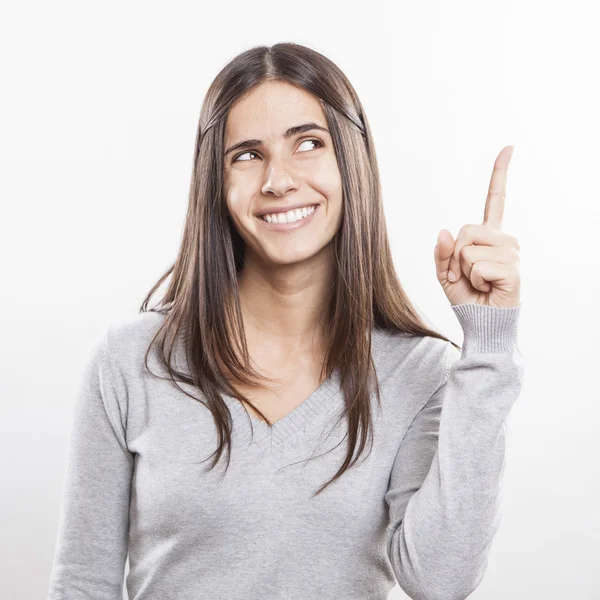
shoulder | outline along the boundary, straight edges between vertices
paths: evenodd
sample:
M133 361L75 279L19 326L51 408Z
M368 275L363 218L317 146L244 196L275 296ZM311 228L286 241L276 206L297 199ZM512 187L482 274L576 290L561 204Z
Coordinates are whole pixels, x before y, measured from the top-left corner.
M372 349L374 356L384 359L392 359L393 361L404 360L417 360L429 358L436 360L446 360L446 355L450 348L454 348L450 342L436 337L425 335L414 335L409 333L380 329L373 329L372 334Z
M106 338L107 346L115 351L121 348L127 348L148 342L149 343L164 321L165 317L162 313L148 311L129 316L117 321L112 322L106 329Z
M374 329L372 335L372 352L379 380L383 381L389 378L395 379L399 378L406 382L414 381L414 383L428 381L435 387L445 378L451 365L458 356L458 351L449 341L426 335L415 335L407 333L380 329Z
M129 379L141 374L146 353L158 331L166 318L162 313L147 311L112 322L106 327L103 338L105 353L112 370L117 374Z

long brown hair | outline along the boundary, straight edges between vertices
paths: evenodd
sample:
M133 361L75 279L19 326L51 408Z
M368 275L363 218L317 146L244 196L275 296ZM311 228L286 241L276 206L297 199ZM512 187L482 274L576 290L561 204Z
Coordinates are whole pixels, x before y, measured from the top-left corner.
M335 476L317 491L317 495L356 463L365 447L367 436L372 434L369 387L373 385L380 403L380 393L371 352L371 329L376 328L451 341L425 325L405 293L395 272L386 230L375 149L366 115L356 92L342 71L330 60L313 49L294 43L279 43L272 46L256 46L238 55L223 68L210 85L203 103L197 131L188 207L180 248L176 260L151 289L140 308L140 312L159 312L166 317L146 351L145 367L152 344L159 344L159 358L177 387L175 377L201 391L207 402L179 389L211 410L220 439L210 469L218 463L226 443L230 460L232 418L221 392L253 407L270 424L261 411L231 385L220 367L221 362L237 380L247 384L268 380L251 367L242 321L237 277L244 264L244 242L231 223L223 196L223 149L226 118L235 102L267 79L283 81L306 90L321 102L332 138L342 181L343 202L341 226L330 243L335 268L330 297L323 314L327 343L323 368L327 378L338 368L344 397L349 439L347 456ZM189 373L177 372L170 363L177 335L183 340ZM162 300L149 310L149 300L169 275L173 275ZM359 454L352 461L360 430Z

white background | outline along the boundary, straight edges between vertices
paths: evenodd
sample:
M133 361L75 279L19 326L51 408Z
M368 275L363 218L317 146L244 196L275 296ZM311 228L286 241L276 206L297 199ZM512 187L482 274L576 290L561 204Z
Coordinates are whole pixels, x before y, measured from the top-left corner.
M510 415L501 527L494 542L485 578L470 599L600 599L600 534L598 466L598 311L600 256L598 33L594 2L488 1L347 3L304 0L300 3L260 2L179 3L175 2L18 2L0 14L1 83L0 110L0 166L2 293L0 456L2 461L0 596L9 600L45 598L53 556L75 389L89 346L110 323L137 312L145 294L175 258L184 220L197 121L203 97L214 76L235 55L251 46L286 41L303 43L325 54L342 68L360 95L373 131L381 171L387 224L400 280L428 322L460 343L462 333L434 273L433 250L439 230L447 227L455 236L464 223L481 223L493 162L504 145L516 146L509 171L504 228L521 243L522 308L518 343L527 363L523 390ZM407 597L396 587L389 599Z

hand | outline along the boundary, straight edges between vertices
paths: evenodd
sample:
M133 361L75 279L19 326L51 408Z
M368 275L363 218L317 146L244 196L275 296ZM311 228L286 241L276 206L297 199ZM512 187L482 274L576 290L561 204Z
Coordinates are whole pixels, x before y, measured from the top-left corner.
M478 304L504 308L520 306L520 297L519 244L516 238L501 231L506 192L507 170L515 146L506 146L497 157L495 162L485 206L483 224L467 224L462 227L455 242L451 233L444 229L440 231L434 253L437 277L451 305L466 304ZM450 280L451 272L457 275L456 281Z

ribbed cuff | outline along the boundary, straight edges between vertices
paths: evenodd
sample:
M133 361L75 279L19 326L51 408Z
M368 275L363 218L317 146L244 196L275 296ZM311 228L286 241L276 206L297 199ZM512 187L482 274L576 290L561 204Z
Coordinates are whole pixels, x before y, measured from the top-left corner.
M517 348L517 329L521 305L515 307L503 308L477 304L460 304L451 306L463 330L464 335L462 354L473 353L511 353Z

